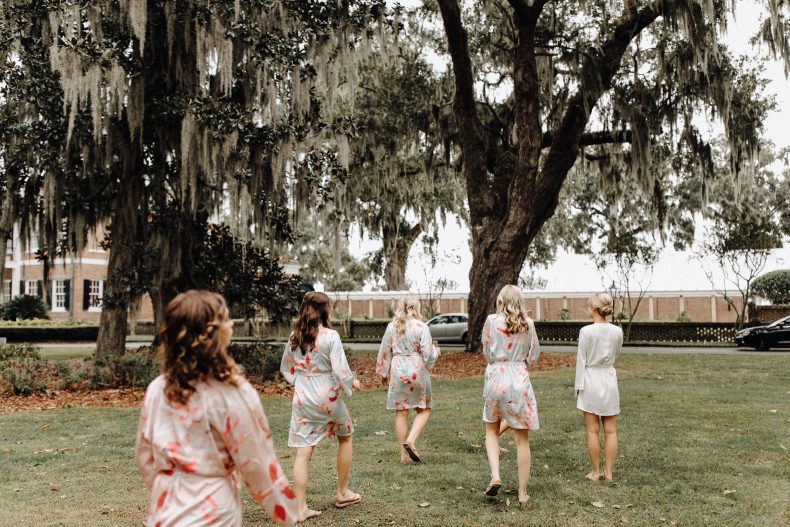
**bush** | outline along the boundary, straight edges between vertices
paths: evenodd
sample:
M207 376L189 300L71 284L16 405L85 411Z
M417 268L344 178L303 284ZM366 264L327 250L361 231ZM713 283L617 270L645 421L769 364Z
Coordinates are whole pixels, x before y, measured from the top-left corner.
M30 295L20 295L3 304L2 309L1 307L3 320L49 319L47 307L39 297Z
M94 322L76 319L66 320L56 320L35 318L37 319L4 320L0 320L0 328L62 328L83 327L92 326L97 323Z
M676 322L684 323L688 323L693 322L693 321L691 317L686 311L681 311L678 315L676 319Z
M45 369L45 363L42 359L37 348L28 344L13 344L11 345L0 345L0 391L17 395L28 395L43 391L46 387L42 374Z
M282 354L282 349L266 343L258 343L244 344L236 343L230 345L228 349L229 354L244 371L244 375L252 382L256 382L260 383L275 379L279 371Z
M94 369L91 381L92 387L97 388L107 387L118 388L128 387L133 388L144 388L160 374L160 362L154 349L150 346L143 346L133 350L128 350L122 355L114 355L107 357L94 359Z
M767 273L755 279L752 285L752 290L753 294L763 297L775 304L790 304L790 268L783 270L778 270Z

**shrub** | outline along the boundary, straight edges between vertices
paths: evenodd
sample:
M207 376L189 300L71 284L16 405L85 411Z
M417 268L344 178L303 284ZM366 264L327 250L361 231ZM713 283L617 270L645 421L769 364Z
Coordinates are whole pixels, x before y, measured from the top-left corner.
M97 323L89 321L76 319L66 320L56 320L36 318L34 319L7 320L0 320L0 328L63 328L82 327L93 326Z
M282 349L266 343L254 343L246 344L234 343L229 346L228 351L229 355L244 369L244 374L250 381L257 382L265 382L275 379L279 371L282 354Z
M49 319L47 307L39 297L30 295L20 295L3 304L2 309L3 320Z
M560 319L563 321L569 321L571 317L570 316L570 310L567 308L562 308L560 311Z
M790 304L790 269L772 271L762 275L754 280L752 287L753 293L757 295L765 298L775 304Z
M160 374L160 362L152 346L142 346L134 350L128 350L122 355L114 355L107 357L94 359L94 367L91 384L94 388L105 387L120 388L124 387L137 388L145 387Z
M692 317L685 311L681 311L678 315L676 319L676 322L687 323L693 322Z
M45 369L45 363L42 359L37 348L28 344L13 344L11 345L0 345L0 391L17 395L28 395L43 391L46 387L42 374Z

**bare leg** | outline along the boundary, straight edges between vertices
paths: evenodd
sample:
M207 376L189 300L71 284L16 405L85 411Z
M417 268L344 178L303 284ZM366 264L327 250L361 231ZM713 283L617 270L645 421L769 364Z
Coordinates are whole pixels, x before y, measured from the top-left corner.
M485 423L485 442L487 454L491 472L491 483L501 483L499 467L499 461L500 449L498 432L499 434L499 422L495 423Z
M400 450L400 464L407 464L410 458L403 447L403 443L407 441L408 427L408 422L409 410L397 410L395 417L395 430L396 440Z
M524 503L528 500L527 489L531 467L531 452L529 442L529 430L514 429L516 447L517 451L518 481L519 479L518 494L519 503Z
M297 449L296 457L294 465L294 474L293 476L294 490L297 500L297 522L302 522L310 517L317 516L321 512L308 509L306 501L306 489L309 472L309 464L313 453L314 447L303 447Z
M337 496L341 501L348 492L348 482L350 469L352 461L353 445L352 440L352 436L338 436L337 471L338 483Z
M416 446L416 442L427 424L431 412L430 408L421 409L417 407L416 412L416 416L413 421L411 429L406 440L406 442L413 446Z
M498 432L500 436L504 433L510 428L508 423L505 419L500 422L499 432Z
M597 415L588 412L584 412L584 417L587 434L587 444L589 459L591 464L592 470L586 477L592 481L598 481L600 477L599 470L600 453L599 434L599 419Z
M617 415L612 416L603 416L602 418L605 438L605 463L604 478L608 481L612 481L612 471L617 453L618 442L616 429Z

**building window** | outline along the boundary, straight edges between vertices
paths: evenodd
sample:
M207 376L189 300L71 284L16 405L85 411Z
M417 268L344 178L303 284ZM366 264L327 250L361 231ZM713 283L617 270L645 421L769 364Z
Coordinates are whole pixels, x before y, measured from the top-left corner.
M101 306L103 294L103 280L88 280L88 307L89 311L101 311Z
M4 294L3 299L6 301L12 298L12 281L8 280L10 281L4 281L3 296Z
M23 294L33 296L38 296L38 286L36 280L26 280L25 283Z
M63 311L67 310L67 295L66 280L53 280L53 311Z

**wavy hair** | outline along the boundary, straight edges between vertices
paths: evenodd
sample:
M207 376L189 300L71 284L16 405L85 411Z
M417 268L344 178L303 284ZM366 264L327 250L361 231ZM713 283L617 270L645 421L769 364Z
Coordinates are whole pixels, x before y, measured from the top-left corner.
M607 293L594 293L589 297L588 302L589 307L595 311L601 316L605 318L613 313L613 300L611 295Z
M403 295L398 301L394 318L393 319L394 327L397 334L401 335L405 334L407 320L410 319L421 320L422 318L420 312L420 302L416 295L410 294Z
M199 290L191 290L178 295L166 305L163 322L158 332L159 350L163 358L164 373L166 381L165 393L169 401L186 404L195 390L193 383L197 380L205 380L210 377L235 386L234 376L241 372L221 342L218 327L228 319L228 310L224 298L216 293Z
M504 316L506 321L507 328L510 333L526 333L529 329L529 319L521 290L516 285L505 285L501 290L497 298L497 314Z
M321 325L328 328L331 328L329 317L332 306L332 302L329 296L321 292L307 292L304 296L298 312L296 320L293 327L293 331L289 341L291 350L301 349L303 355L306 354L307 350L314 345Z

